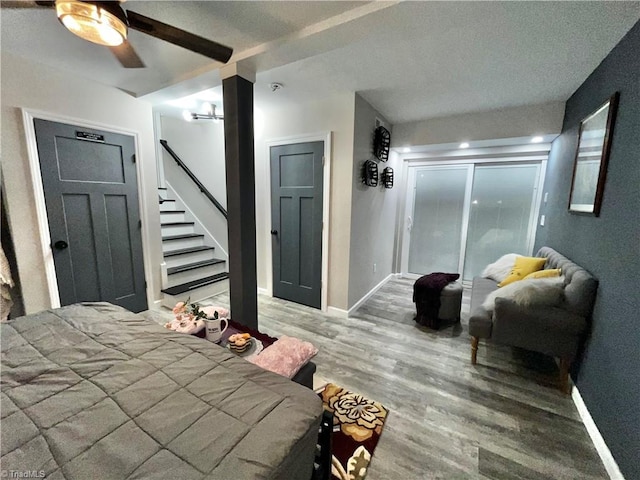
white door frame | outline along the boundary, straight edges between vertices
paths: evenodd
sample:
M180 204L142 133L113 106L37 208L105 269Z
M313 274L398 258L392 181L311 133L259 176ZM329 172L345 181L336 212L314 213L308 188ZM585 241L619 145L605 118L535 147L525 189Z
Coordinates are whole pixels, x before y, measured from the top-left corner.
M137 182L139 207L142 225L141 232L143 252L143 260L147 302L148 308L152 308L154 304L152 288L153 282L151 277L152 265L149 253L150 237L148 222L148 211L143 180L142 163L139 150L139 132L125 129L116 126L99 123L68 116L26 108L22 108L22 113L31 179L31 188L34 195L38 225L39 236L44 262L44 269L50 298L51 308L57 308L61 306L51 242L47 212L35 131L34 119L40 119L82 127L106 131L113 133L128 135L134 138L134 144L136 159Z
M293 144L315 142L320 141L324 142L323 189L323 199L322 254L321 297L321 310L326 313L328 306L328 271L329 249L330 176L332 131L313 134L307 134L275 138L266 141L266 173L265 177L266 185L266 207L267 229L265 233L267 237L268 254L266 256L267 274L267 294L273 297L273 281L272 236L270 232L272 224L271 211L271 170L270 166L271 156L271 147Z

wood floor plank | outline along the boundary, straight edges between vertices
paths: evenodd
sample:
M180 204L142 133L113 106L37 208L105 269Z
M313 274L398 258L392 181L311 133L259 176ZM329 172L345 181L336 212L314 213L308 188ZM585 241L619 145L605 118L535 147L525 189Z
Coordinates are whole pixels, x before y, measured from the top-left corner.
M411 300L413 280L394 278L371 297L348 319L324 314L319 310L259 294L259 330L274 336L291 335L312 342L320 349L315 359L318 377L338 384L382 403L391 411L369 469L367 480L470 479L577 479L596 480L608 478L571 399L555 388L557 369L554 360L536 353L480 342L477 365L471 365L468 326L470 292L464 289L461 323L436 331L414 324L415 307ZM223 293L201 303L225 306L229 304L228 293ZM170 319L172 314L167 310L161 313L149 311L144 314Z

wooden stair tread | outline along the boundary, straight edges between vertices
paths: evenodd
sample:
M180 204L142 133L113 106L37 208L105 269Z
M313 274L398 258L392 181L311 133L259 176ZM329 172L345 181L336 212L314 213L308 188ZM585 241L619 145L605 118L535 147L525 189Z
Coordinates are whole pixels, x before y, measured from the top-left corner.
M219 259L214 259L196 262L175 267L171 267L167 269L167 274L170 275L191 270L208 266L217 265L215 264L225 263L225 260Z
M180 226L193 225L196 223L194 222L169 222L165 223L161 223L161 227L166 226Z
M162 237L162 241L169 241L176 240L193 238L200 237L204 237L204 234L196 234L193 233L189 234L175 235Z
M193 247L175 250L163 253L164 258L179 255L204 251L210 250L214 250L216 247L206 246L196 246L198 247Z
M228 278L229 276L228 272L224 272L212 276L208 276L201 279L196 280L179 285L174 286L160 290L166 294L175 296L183 294L195 289L216 283L224 280Z

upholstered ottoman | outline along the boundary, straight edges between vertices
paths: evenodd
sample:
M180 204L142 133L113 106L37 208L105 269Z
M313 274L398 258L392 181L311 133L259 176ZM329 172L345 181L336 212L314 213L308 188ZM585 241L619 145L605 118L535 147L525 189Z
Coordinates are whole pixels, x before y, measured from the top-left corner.
M415 298L417 311L416 320L419 324L436 329L440 328L444 324L449 324L459 321L460 317L463 288L460 282L454 281L443 287L439 296L439 306L436 317L434 314L436 310L432 302L437 301L437 297L434 301L427 296L423 296L420 298Z

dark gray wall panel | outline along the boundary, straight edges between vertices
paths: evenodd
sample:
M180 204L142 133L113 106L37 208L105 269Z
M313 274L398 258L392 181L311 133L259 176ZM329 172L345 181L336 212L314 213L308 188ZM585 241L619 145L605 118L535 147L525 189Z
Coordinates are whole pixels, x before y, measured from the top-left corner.
M101 301L97 251L93 236L93 218L91 210L90 198L89 194L66 194L62 197L64 212L74 212L66 215L66 227L69 246L68 250L70 257L73 280L72 285L75 285L74 301Z
M122 151L120 146L79 140L60 136L55 139L60 180L67 181L83 181L117 183L124 183L125 179Z
M310 198L300 197L299 242L299 260L300 264L299 271L299 286L304 287L313 288L314 280L314 259L317 255L313 238L314 230L313 226L314 214L314 199Z
M296 155L284 155L280 157L280 187L309 187L313 188L314 184L314 157L310 154L300 154Z
M106 195L104 199L110 250L111 266L113 271L118 273L117 278L114 278L114 285L115 295L118 300L127 296L135 295L135 276L129 221L127 199L125 195Z
M627 479L640 478L640 427L640 298L638 286L640 267L640 23L637 23L567 102L562 135L554 142L550 154L544 192L549 192L549 201L540 212L546 215L546 226L538 228L536 246L549 245L591 271L600 281L590 335L583 355L572 375L588 408L607 444ZM613 136L602 207L599 217L569 214L568 203L573 163L577 145L577 134L580 121L592 112L616 91L620 91L620 100Z
M297 250L297 226L295 220L294 198L290 197L281 197L280 202L280 227L279 231L281 251L285 252L291 252ZM297 277L296 273L298 265L294 258L285 254L280 254L280 281L290 284L297 284Z

